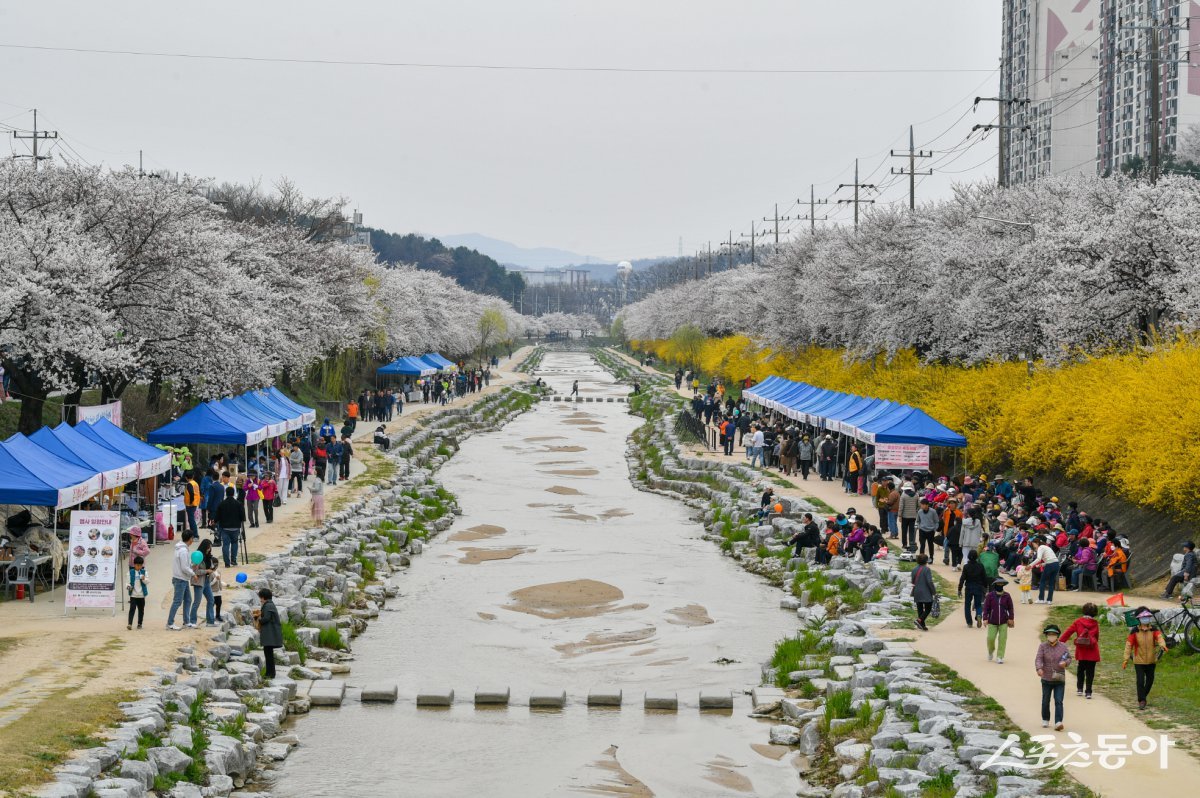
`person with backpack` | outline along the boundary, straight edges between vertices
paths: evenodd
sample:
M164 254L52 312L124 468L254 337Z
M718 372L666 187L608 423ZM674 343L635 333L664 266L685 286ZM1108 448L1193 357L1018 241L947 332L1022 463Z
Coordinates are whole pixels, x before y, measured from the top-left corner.
M929 567L929 558L923 554L919 554L917 560L917 566L911 573L912 594L916 607L918 617L914 624L923 631L928 631L926 620L932 611L934 600L937 592L931 569Z
M973 549L968 552L966 563L962 567L958 587L959 598L965 596L963 607L967 626L981 627L983 612L982 607L988 587L992 583L979 559L979 552ZM974 606L974 614L971 613Z
M1003 665L1006 648L1007 630L1015 626L1015 613L1012 598L1005 590L1007 583L1004 579L999 578L993 581L983 603L982 617L988 628L987 637L988 660Z
M1077 696L1084 696L1087 700L1092 698L1094 676L1096 668L1101 659L1099 643L1100 626L1096 619L1098 608L1094 603L1088 602L1082 606L1082 615L1070 624L1063 633L1061 639L1063 643L1068 643L1073 635L1075 639L1075 649Z
M1147 607L1139 607L1135 614L1139 625L1131 631L1126 640L1122 666L1123 670L1127 669L1130 659L1134 659L1138 708L1142 710L1146 708L1149 694L1154 684L1156 666L1159 656L1167 651L1166 643L1160 631L1152 626L1154 619L1153 613Z

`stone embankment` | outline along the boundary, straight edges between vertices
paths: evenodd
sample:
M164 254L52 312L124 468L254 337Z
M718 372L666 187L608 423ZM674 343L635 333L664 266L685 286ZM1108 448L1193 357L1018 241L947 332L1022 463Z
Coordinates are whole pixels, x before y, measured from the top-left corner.
M401 573L423 549L424 541L448 528L459 511L455 499L438 484L433 473L457 450L459 441L475 433L497 429L538 402L538 394L509 387L467 406L434 414L394 438L374 484L320 526L300 532L285 552L267 558L261 574L225 591L225 620L207 650L182 647L173 664L155 669L153 681L137 690L136 699L120 706L125 720L102 734L104 744L77 751L56 772L56 780L37 789L34 795L58 798L140 798L150 795L190 798L236 795L245 798L266 794L269 769L285 759L301 740L283 728L288 716L308 712L311 706L338 706L345 700L396 701L396 685L347 686L352 640L398 591L389 578ZM259 587L269 587L285 624L285 648L276 654L279 677L264 681L262 652L252 616Z
M747 569L782 587L781 608L798 614L796 637L781 642L763 672L764 686L751 690L756 715L777 719L769 734L770 744L794 747L801 755L798 795L837 798L936 796L1016 798L1053 794L1088 794L1060 771L1051 776L1032 776L1025 761L1004 757L984 767L1015 729L1005 715L944 666L921 656L880 631L911 618L911 584L905 565L888 558L869 563L837 556L826 566L815 564L812 549L797 559L785 542L799 527L799 514L817 510L803 502L780 499L784 512L759 521L760 492L769 484L759 471L687 455L676 420L684 402L672 390L654 388L631 402L631 411L644 415L648 422L631 436L627 455L632 479L640 488L672 497L697 509L712 541ZM600 359L607 366L624 363L611 357Z

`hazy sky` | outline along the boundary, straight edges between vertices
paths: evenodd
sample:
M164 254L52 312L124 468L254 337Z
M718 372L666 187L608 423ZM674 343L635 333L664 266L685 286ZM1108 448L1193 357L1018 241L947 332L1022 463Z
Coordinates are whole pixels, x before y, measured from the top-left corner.
M917 145L938 151L939 172L918 188L918 198L945 195L954 181L994 177L996 136L958 151L973 124L993 121L994 103L969 112L975 95L995 96L1000 39L1000 4L975 0L735 0L385 0L325 2L266 0L191 3L43 0L0 5L0 44L282 58L518 66L741 70L836 70L822 73L763 74L485 70L273 63L95 54L0 47L0 123L28 128L31 108L87 161L117 166L135 162L140 147L149 165L232 181L289 176L310 194L345 194L374 227L431 234L479 232L526 246L553 246L613 259L676 253L680 236L686 253L748 230L750 220L787 208L815 182L819 199L852 178L853 160L861 157L863 183L897 182L879 199L907 201L907 181L888 176L888 148L907 148L907 125L916 124ZM846 72L845 70L924 70L937 72Z

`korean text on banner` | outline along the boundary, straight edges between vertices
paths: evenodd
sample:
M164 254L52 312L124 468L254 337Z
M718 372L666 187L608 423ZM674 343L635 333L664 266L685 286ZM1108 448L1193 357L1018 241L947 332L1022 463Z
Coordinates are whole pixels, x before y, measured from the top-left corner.
M930 446L918 444L905 444L881 443L876 445L874 466L878 469L928 469Z
M100 418L105 418L118 427L122 427L122 400L116 400L107 404L95 406L78 406L77 411L77 422L82 423L90 423Z
M77 511L71 512L65 607L115 609L120 555L120 513L112 511Z

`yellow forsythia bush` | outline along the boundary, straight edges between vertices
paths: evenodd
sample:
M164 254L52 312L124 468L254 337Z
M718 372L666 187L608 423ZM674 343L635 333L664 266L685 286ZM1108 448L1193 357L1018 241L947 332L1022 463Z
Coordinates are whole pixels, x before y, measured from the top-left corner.
M759 381L773 374L825 388L893 400L918 407L968 438L967 462L972 470L989 472L1012 466L1018 473L1057 470L1072 479L1107 485L1127 500L1181 518L1200 519L1200 340L1184 338L1161 343L1152 349L1099 355L1057 367L1036 366L1031 376L1025 363L996 363L972 368L922 364L912 351L900 352L889 362L882 356L867 361L850 361L841 351L815 347L778 353L758 346L744 335L705 340L699 359L702 371L735 383L750 375ZM641 341L633 344L669 362L677 362L663 341Z

